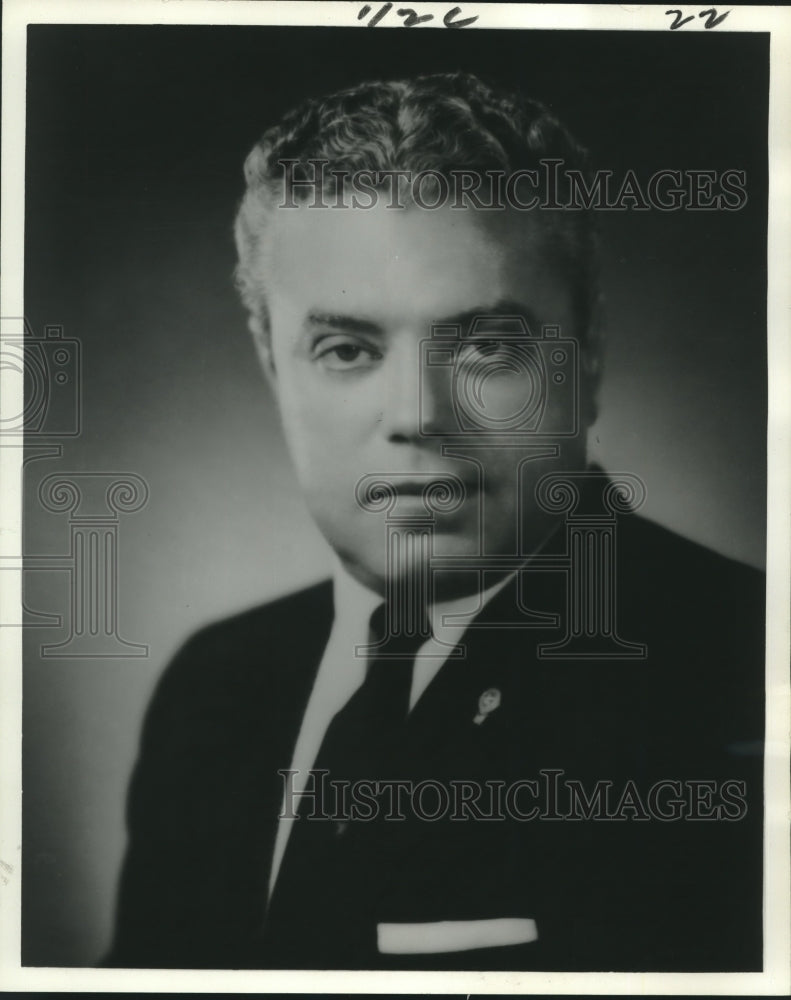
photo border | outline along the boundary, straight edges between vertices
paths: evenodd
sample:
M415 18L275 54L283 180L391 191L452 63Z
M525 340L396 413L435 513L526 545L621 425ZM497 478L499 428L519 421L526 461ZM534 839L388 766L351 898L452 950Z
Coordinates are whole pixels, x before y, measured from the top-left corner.
M791 887L789 863L789 606L791 598L791 337L791 285L787 282L791 252L791 10L779 7L734 8L716 31L770 32L768 275L767 579L764 930L764 973L752 973L333 972L126 970L32 968L20 966L21 854L21 629L4 629L0 634L0 730L3 734L0 780L0 856L4 873L0 883L0 979L5 990L66 992L77 990L121 992L359 992L667 994L785 994L791 989ZM28 24L314 25L364 28L356 16L363 2L254 2L247 0L7 0L3 7L1 300L3 316L23 316L26 30ZM536 5L462 3L463 16L478 16L476 24L464 29L504 28L609 31L668 31L670 22L665 5ZM0 446L0 528L6 541L5 554L21 557L22 448ZM8 412L21 412L22 380L18 373L0 371L3 408ZM0 601L6 609L22 608L17 575L0 573ZM458 4L416 2L418 12L444 12ZM384 19L377 30L400 30L399 20ZM440 17L419 30L442 29ZM703 22L695 21L687 29L703 32ZM708 7L683 8L695 16Z

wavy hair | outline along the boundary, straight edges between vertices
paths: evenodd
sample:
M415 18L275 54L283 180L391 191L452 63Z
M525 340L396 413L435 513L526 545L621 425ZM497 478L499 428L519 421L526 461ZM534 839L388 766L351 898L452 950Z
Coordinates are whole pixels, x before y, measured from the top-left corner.
M577 169L587 175L587 153L542 103L491 87L469 72L419 76L409 80L366 82L321 98L309 99L291 111L264 133L245 161L246 190L237 213L235 231L238 260L235 276L240 295L250 314L250 327L258 336L268 336L263 247L269 218L283 192L283 160L296 161L292 177L311 181L315 175L309 160L328 160L328 171L435 171L444 175L457 170L510 172L538 167L542 159L562 159L565 169ZM591 210L557 211L553 249L558 252L569 277L580 340L593 340L599 303L597 238Z

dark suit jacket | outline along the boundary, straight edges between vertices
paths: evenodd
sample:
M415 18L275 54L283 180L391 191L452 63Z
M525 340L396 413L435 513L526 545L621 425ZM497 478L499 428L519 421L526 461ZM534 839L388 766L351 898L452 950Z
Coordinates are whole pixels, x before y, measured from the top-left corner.
M286 939L266 919L267 882L283 788L277 769L289 768L304 708L332 623L332 586L326 582L207 628L188 641L163 676L148 711L129 797L129 846L121 881L115 942L105 964L136 967L236 968L297 967L679 971L744 971L761 969L764 576L634 516L620 518L618 540L618 617L621 637L647 645L645 660L561 660L536 657L537 643L558 640L558 630L512 629L503 624L514 617L514 589L506 587L483 611L466 635L466 658L446 661L412 712L399 778L513 783L524 778L547 782L541 771L559 771L557 815L568 813L567 780L577 780L588 794L600 782L611 783L611 812L631 780L639 797L615 819L417 820L356 824L343 862L347 908L332 926L312 927L310 898L292 901L304 911L304 932L297 941ZM376 952L376 923L519 917L535 918L540 938L531 944L430 955L392 956ZM647 792L662 779L681 782L681 799L697 795L696 819L657 819L677 786L666 786L645 817ZM563 611L565 590L561 573L534 576L530 606ZM501 692L501 705L479 726L473 722L481 692L493 686ZM526 792L516 803L524 813L532 803Z

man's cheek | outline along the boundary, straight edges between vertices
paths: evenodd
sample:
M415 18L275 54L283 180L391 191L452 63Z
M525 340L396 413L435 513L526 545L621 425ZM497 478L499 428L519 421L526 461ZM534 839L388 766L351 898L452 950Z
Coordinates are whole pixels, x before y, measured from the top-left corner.
M327 409L318 404L313 394L298 390L294 392L284 393L281 397L281 415L290 448L294 451L301 453L320 452L331 437L331 419Z

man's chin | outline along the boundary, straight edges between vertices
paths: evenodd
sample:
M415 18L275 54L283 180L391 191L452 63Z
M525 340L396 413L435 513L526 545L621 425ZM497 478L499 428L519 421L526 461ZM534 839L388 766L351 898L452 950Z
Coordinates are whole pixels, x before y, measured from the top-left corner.
M426 549L420 558L414 557L395 561L390 565L380 559L369 560L348 554L337 553L347 572L362 585L384 597L388 590L393 593L428 588L427 601L451 599L480 589L481 552L477 539L466 538L457 534L437 532L433 537L430 557ZM493 568L488 568L486 576L488 586L494 581Z

